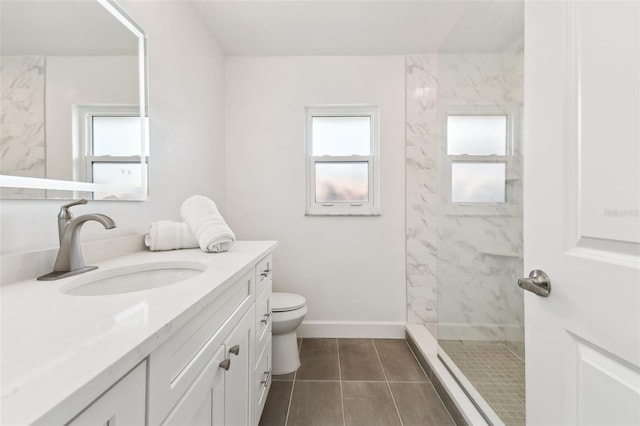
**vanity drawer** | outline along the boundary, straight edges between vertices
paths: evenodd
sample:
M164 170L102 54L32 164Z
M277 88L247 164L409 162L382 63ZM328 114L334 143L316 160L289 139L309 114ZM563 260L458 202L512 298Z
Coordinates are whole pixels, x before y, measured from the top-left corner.
M254 374L254 383L256 407L256 424L258 423L265 405L265 404L272 380L272 339L270 333L269 335L264 350L259 358Z
M264 348L267 341L271 335L272 327L271 296L272 292L272 283L269 281L266 288L264 290L258 297L256 301L256 316L255 320L256 324L255 328L256 332L256 353L260 354Z
M270 253L256 265L256 295L259 295L266 287L267 283L271 282L272 276L272 257Z
M249 271L183 327L172 335L171 339L165 342L150 355L149 394L149 424L159 424L173 406L187 389L223 342L228 333L249 309L253 301L252 287L254 282L254 271Z

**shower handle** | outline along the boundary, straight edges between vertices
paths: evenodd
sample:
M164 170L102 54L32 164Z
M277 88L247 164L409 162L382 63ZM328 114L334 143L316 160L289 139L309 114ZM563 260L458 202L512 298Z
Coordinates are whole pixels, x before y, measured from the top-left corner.
M541 270L534 270L529 273L529 278L522 278L518 280L518 286L523 289L531 292L541 297L548 297L551 291L551 287L550 280L546 273Z

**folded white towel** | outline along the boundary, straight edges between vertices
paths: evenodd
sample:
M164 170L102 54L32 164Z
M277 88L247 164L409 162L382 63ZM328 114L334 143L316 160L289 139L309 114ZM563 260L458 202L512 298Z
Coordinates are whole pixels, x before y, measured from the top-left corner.
M211 199L200 195L196 195L185 200L181 207L181 215L183 219L189 226L199 243L201 249L206 252L221 252L229 250L233 245L235 241L235 236L220 214L215 204Z
M199 244L193 233L189 227L185 222L179 222L163 220L152 223L149 229L149 234L145 236L145 245L152 251L159 251L199 247Z

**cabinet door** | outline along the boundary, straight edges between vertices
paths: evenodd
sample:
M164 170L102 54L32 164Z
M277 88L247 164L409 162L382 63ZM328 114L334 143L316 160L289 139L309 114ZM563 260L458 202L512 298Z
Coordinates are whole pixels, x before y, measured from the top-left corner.
M198 377L162 423L163 425L188 426L224 426L225 394L225 370L219 365L225 358L226 349L223 344L216 352Z
M266 345L258 361L255 369L253 381L256 411L255 424L259 423L259 420L265 405L269 390L270 390L272 374L272 337L269 333Z
M73 426L89 425L94 426L143 426L145 422L146 392L146 360L135 368L66 425Z
M253 392L250 393L254 359L255 361L254 346L255 307L252 307L229 336L226 341L227 357L230 361L230 368L225 374L225 426L244 426L249 424L250 412L253 402Z

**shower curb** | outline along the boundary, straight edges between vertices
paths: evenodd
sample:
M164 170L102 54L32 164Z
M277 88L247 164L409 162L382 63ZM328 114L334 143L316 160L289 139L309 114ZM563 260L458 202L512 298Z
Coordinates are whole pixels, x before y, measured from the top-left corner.
M429 349L424 346L424 340L434 340L430 333L423 326L415 324L408 324L405 336L407 342L432 384L448 411L457 426L482 425L491 425L475 406L452 376L447 368L437 356L435 348L435 342L426 342L434 345L432 357L429 356ZM424 328L422 330L417 331L416 327Z

